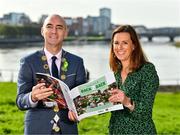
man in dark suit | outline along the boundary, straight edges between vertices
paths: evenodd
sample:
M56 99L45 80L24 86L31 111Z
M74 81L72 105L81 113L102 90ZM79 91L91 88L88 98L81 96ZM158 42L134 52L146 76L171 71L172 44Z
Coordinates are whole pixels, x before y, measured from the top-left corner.
M75 117L73 112L72 112L67 109L62 109L56 108L52 105L48 106L44 106L43 100L53 94L52 89L44 87L44 83L37 84L36 79L36 73L38 72L50 74L52 75L54 69L51 68L53 64L52 61L53 61L52 56L55 56L55 65L58 69L57 76L60 79L68 85L70 89L75 87L86 82L85 70L82 58L72 54L62 49L63 40L67 35L67 28L66 24L64 20L61 16L55 14L55 15L48 16L45 20L41 30L41 33L44 38L44 48L41 50L27 56L21 59L20 64L20 70L18 76L18 91L16 101L17 105L20 110L27 110L25 117L25 125L24 134L78 134L77 125L75 121Z

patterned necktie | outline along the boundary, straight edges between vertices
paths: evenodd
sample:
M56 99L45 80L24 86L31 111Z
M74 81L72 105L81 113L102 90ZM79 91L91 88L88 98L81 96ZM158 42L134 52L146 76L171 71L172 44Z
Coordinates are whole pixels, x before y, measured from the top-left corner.
M57 66L55 62L57 58L56 56L52 56L51 60L52 59L51 71L52 69L52 76L56 78L59 78L58 74L58 70Z

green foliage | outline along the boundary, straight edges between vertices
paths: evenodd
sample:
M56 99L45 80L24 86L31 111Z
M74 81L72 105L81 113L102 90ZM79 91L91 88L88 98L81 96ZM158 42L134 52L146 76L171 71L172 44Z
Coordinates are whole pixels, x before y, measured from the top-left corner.
M0 34L1 32L0 36L4 36L6 38L11 38L22 37L24 38L30 36L39 36L40 34L40 26L38 25L33 26L33 25L17 26L8 25L4 25L0 24Z
M17 32L17 27L12 26L8 25L0 25L0 31L1 35L8 37L15 37L16 34L17 36L18 30Z
M159 135L160 134L180 134L180 99L180 93L161 93L159 92L156 97L153 112L153 118ZM16 90L16 83L0 83L0 98L1 96L0 103L0 134L23 134L23 126L24 112L17 109L16 104L15 106ZM108 126L109 120L111 113L105 113L107 114L103 114L95 116L90 117L82 120L78 125L79 129L79 133L85 135L94 135L96 134L101 135L108 134Z

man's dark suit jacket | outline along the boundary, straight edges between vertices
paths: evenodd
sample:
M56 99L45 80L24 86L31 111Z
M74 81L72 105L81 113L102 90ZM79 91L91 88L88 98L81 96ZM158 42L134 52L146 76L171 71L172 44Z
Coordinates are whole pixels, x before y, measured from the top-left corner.
M50 134L52 131L53 122L52 121L55 115L55 113L52 108L46 108L43 106L41 101L39 101L37 106L33 108L31 106L29 102L29 95L32 90L32 86L36 85L36 76L34 75L38 72L51 74L50 73L50 71L45 68L43 64L47 64L47 60L43 61L42 57L44 54L43 50L36 52L21 59L20 64L20 70L18 76L18 90L16 102L19 109L22 110L27 110L25 117L25 129L24 133L27 134ZM66 58L68 62L68 67L67 72L65 72L66 76L66 80L61 80L66 83L69 87L71 89L77 86L86 82L86 79L85 70L82 58L79 57L63 50L62 49L62 53L64 57L65 58ZM67 109L63 109L58 112L58 116L60 117L59 125L61 129L62 134L78 134L77 125L77 123L73 122L68 119L68 111Z

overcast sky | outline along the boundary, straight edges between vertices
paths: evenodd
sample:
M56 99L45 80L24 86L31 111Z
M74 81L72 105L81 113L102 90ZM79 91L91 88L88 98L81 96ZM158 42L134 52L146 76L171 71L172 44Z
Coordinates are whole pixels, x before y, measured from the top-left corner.
M32 21L37 21L42 14L48 14L57 13L62 16L77 17L81 17L79 16L85 17L88 15L95 16L99 16L99 9L103 7L111 8L112 18L112 22L115 24L119 24L144 25L150 28L153 27L163 27L167 26L176 27L180 27L180 0L0 0L0 18L6 13L13 12L23 12L30 17Z

